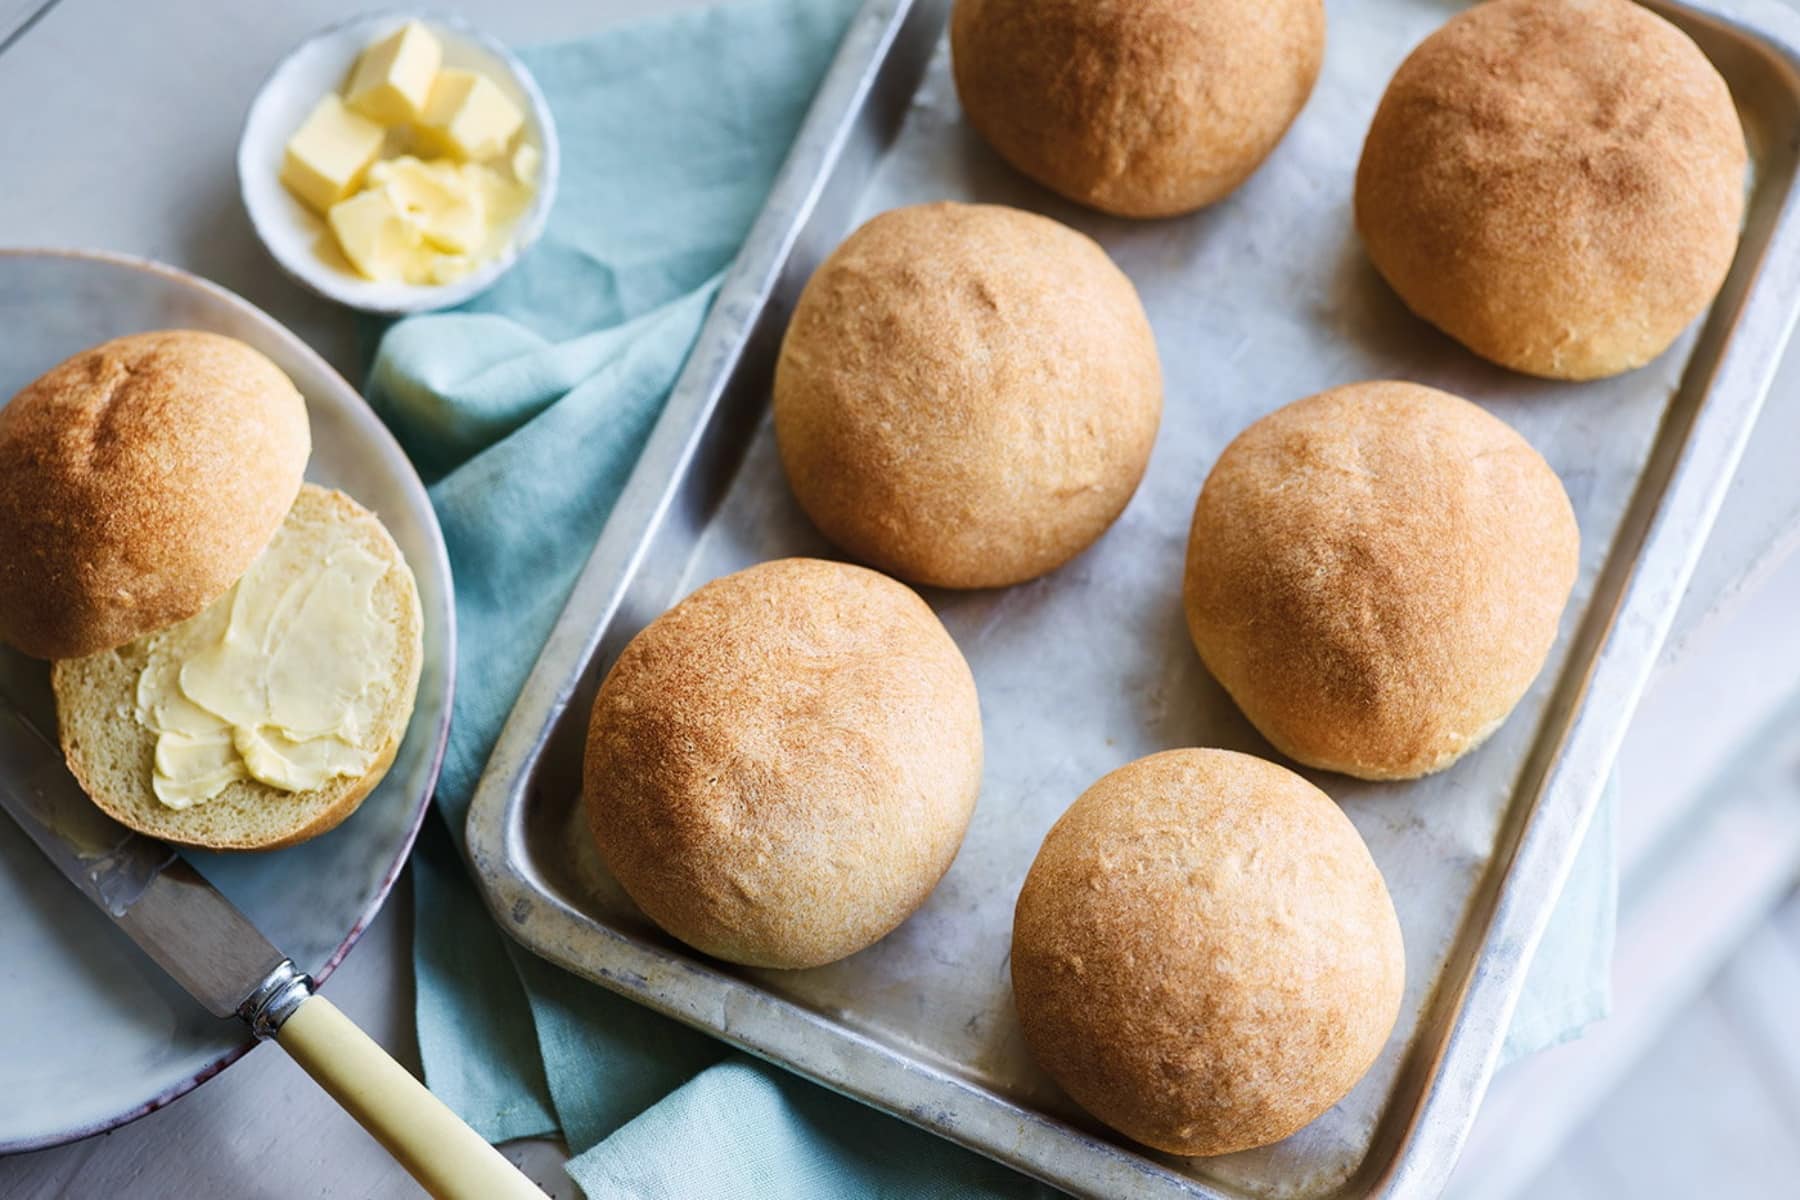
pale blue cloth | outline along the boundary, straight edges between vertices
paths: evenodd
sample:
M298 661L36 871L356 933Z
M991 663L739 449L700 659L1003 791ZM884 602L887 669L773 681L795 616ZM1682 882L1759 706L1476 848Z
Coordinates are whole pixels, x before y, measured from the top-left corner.
M456 584L460 653L453 731L438 796L445 823L430 821L415 860L419 1039L429 1084L491 1140L560 1131L575 1153L570 1172L592 1197L1029 1196L1046 1190L967 1152L754 1061L547 965L505 941L488 917L455 851L471 791L504 719L684 360L722 273L753 220L855 0L755 0L629 27L525 54L557 117L565 153L561 192L544 239L500 285L462 311L408 319L386 331L370 375L370 396L425 474L450 547ZM1522 1013L1519 1027L1537 1045L1597 1015L1611 928L1610 837L1594 837L1548 951L1532 973L1537 1005Z

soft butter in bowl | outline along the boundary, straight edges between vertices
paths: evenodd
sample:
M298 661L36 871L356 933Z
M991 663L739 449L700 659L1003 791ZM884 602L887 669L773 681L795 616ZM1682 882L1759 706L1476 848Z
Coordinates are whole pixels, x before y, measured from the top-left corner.
M455 18L388 13L338 24L307 39L275 69L251 104L238 152L240 187L252 224L283 270L327 298L367 311L395 314L449 307L488 288L541 233L554 198L560 153L549 109L528 70L504 47Z

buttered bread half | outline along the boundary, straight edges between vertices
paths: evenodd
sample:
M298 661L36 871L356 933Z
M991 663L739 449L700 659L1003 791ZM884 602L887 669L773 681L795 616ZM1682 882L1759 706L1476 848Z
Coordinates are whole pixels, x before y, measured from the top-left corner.
M53 678L62 746L71 769L93 800L112 817L141 832L176 843L219 849L270 849L297 843L336 827L373 790L395 758L412 713L422 656L422 620L415 581L396 544L376 517L344 494L308 484L263 552L227 591L194 617L116 648L54 664Z

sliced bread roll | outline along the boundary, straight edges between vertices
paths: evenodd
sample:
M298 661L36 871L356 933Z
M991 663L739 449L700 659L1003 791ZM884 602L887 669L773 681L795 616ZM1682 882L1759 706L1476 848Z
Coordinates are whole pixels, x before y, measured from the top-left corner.
M291 381L264 355L236 339L199 331L175 330L125 336L78 353L33 382L0 409L0 639L34 658L73 659L120 646L196 615L232 586L268 543L295 502L311 447L306 405Z
M177 807L159 797L154 786L158 734L139 711L139 680L156 655L197 622L222 622L238 591L235 587L188 621L110 650L54 664L53 678L62 747L71 769L93 800L112 817L138 831L178 844L217 849L272 849L300 842L330 830L349 816L378 783L394 760L412 714L422 657L422 619L415 581L396 543L374 515L341 493L306 484L266 554L283 545L282 564L319 560L349 542L386 567L374 581L369 603L385 627L378 645L387 660L369 672L371 681L360 709L371 715L356 741L363 770L334 776L311 790L286 790L250 777L233 779L214 795Z

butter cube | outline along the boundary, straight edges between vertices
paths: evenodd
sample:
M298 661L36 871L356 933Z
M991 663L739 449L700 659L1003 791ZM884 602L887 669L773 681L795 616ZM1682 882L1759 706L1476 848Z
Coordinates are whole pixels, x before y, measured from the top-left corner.
M527 142L521 142L514 152L510 161L510 165L513 177L518 183L530 185L535 182L541 159L541 154L536 147Z
M395 205L418 232L424 242L436 250L455 255L478 253L488 236L488 223L483 194L454 164L446 161L424 162L415 157L407 156L378 164L370 171L370 185L384 189Z
M328 223L345 256L359 273L372 280L387 281L404 278L417 253L418 233L385 188L374 188L336 203L329 208Z
M448 68L438 72L421 122L428 140L465 160L481 160L500 156L524 121L520 109L489 77L476 71Z
M382 126L346 108L336 94L328 94L321 100L287 144L280 178L293 193L322 215L356 189L382 147L385 134Z
M462 278L472 272L477 264L473 257L458 255L434 255L424 270L423 277L410 279L409 282L439 285L450 283Z
M482 164L466 163L459 169L468 186L482 196L486 221L490 230L496 230L508 225L518 218L528 206L533 190L529 184L521 183L496 169Z
M418 120L427 102L442 60L442 46L438 39L419 21L409 21L393 34L367 48L359 58L345 95L350 108L386 125L398 125Z

